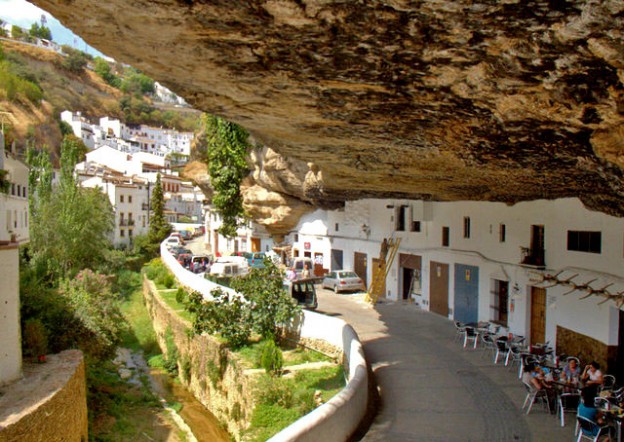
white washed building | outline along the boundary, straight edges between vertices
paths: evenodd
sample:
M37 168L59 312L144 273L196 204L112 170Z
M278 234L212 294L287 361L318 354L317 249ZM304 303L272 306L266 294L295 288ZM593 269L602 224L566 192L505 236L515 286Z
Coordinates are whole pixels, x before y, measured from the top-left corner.
M2 178L9 183L8 193L0 193L0 316L1 320L0 335L0 385L8 383L21 377L22 356L21 351L19 303L19 245L27 243L29 239L28 226L29 221L28 206L28 167L4 150L4 136L0 130L0 171L5 171Z
M146 235L149 230L149 204L152 187L147 180L136 177L129 178L109 175L104 174L90 177L81 180L81 186L94 188L99 187L108 197L115 210L115 225L112 239L114 246L131 246L134 238L139 235Z
M386 280L385 297L392 300L414 302L422 308L462 322L493 321L503 326L503 330L526 336L531 344L548 341L560 352L581 355L585 361L595 359L614 367L624 359L624 314L612 300L599 305L604 298L596 296L581 299L589 290L573 289L588 283L595 290L605 289L612 294L624 292L624 220L584 208L578 199L524 202L511 206L500 203L478 202L432 202L401 200L366 200L346 203L344 210L312 214L301 221L295 233L290 236L294 256L310 256L323 265L321 271L340 268L353 269L370 285L376 268L382 240L390 237L401 238L400 248ZM558 278L541 282L550 275Z

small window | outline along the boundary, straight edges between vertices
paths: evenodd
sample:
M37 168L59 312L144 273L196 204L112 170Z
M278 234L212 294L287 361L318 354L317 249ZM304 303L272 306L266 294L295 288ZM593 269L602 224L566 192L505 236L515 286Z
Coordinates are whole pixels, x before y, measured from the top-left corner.
M11 195L15 196L16 192L15 183L11 183Z
M128 203L132 203L132 196L129 195L128 198Z
M19 183L17 186L17 196L20 197L21 197L21 186Z
M120 229L120 237L125 237L125 231L124 229Z
M298 242L299 241L299 237L298 234L294 234L294 242Z
M128 237L132 238L133 235L133 231L132 230L128 230Z
M442 227L442 246L447 247L449 247L450 243L450 228L448 227Z
M464 238L470 238L471 232L470 233L471 227L471 222L470 217L464 217L463 220L463 234Z
M120 195L120 203L123 203L124 201L124 195Z
M411 227L411 231L414 232L421 232L421 222L419 221L413 221Z
M601 254L601 232L579 231L568 231L568 235L567 250L572 251L577 251Z
M398 212L396 217L395 230L398 231L405 231L406 229L406 218L408 213L408 209L409 207L410 206L402 205L397 208Z
M339 223L335 223L335 230L336 232L339 231Z
M501 242L501 243L506 241L506 225L504 224L500 224L499 227L499 242Z

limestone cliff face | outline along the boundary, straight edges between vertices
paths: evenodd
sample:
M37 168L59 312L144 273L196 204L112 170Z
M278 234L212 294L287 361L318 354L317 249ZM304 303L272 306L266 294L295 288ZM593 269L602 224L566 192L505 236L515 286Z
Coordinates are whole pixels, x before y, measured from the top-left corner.
M624 163L624 3L619 0L433 0L429 1L383 0L362 2L335 0L217 0L208 2L163 0L156 2L133 0L34 0L97 48L123 62L131 63L176 91L196 107L237 122L301 170L292 173L302 180L301 188L287 180L271 178L258 167L248 185L267 188L266 194L256 191L254 199L278 205L278 198L294 198L313 205L339 203L347 199L369 196L390 196L450 200L479 199L512 203L528 199L578 196L591 208L619 215L624 214L622 175ZM271 220L270 212L258 215Z

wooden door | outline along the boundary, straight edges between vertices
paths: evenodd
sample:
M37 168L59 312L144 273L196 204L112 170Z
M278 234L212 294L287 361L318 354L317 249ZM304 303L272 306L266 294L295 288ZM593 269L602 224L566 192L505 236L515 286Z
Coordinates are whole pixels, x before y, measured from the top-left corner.
M449 278L449 265L447 264L431 261L430 266L430 311L448 317L448 300Z
M545 343L546 306L546 289L543 288L531 287L531 323L530 342L532 345L538 343Z
M358 252L354 252L354 271L363 281L365 286L368 287L367 280L367 255L363 253Z
M324 257L322 253L315 253L314 256L314 264L313 275L319 277L323 277L326 272L323 266L324 261Z
M214 245L213 250L216 257L219 252L219 235L217 231L214 231L213 234L213 239Z
M251 238L251 252L260 252L261 250L261 239L259 238Z
M375 280L377 276L377 274L381 271L379 266L380 266L381 261L377 258L372 258L372 266L373 264L372 273L372 279ZM385 298L386 296L386 282L384 278L383 285L383 286L381 290L380 298Z

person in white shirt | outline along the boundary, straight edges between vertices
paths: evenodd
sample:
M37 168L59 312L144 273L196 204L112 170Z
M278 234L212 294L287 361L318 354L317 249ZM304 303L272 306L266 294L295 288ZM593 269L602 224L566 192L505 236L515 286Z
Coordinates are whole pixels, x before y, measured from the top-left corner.
M603 375L600 369L600 365L596 361L592 361L591 363L586 366L581 376L581 380L583 381L585 386L596 385L602 385L603 381Z

